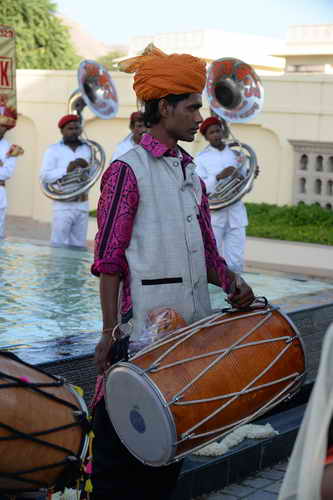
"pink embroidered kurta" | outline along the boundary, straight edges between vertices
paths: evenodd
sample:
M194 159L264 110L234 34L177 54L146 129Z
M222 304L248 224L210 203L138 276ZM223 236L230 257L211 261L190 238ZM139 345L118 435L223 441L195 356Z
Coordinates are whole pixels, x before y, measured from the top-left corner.
M125 252L130 243L132 230L138 205L141 200L135 175L129 165L119 159L111 164L102 177L101 186L101 194L98 205L97 214L98 231L95 238L95 245L94 260L91 270L94 275L107 274L119 274L122 280L121 315L123 322L127 322L131 317L132 308L129 270ZM218 275L221 286L227 291L229 287L226 262L218 253L214 236L211 226L207 195L204 182L201 181L203 195L199 209L198 219L201 230L205 251L206 267L215 269ZM172 157L179 156L176 149L169 149L150 134L145 134L139 144L156 158L163 156ZM186 165L192 162L192 157L182 149L178 149L182 153L181 164L184 173ZM99 383L96 388L94 403L96 404L103 395L103 379L99 377Z

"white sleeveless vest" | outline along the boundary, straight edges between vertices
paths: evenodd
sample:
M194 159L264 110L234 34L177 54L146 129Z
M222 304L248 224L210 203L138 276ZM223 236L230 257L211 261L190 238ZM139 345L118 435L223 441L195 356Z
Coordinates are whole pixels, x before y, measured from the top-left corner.
M198 216L202 193L199 177L194 173L195 166L192 162L185 168L186 174L185 181L179 158L165 157L156 158L140 146L136 146L120 158L131 167L137 179L139 194L139 203L130 244L126 251L126 257L129 265L131 294L133 307L133 325L132 340L143 334L147 312L156 307L172 307L183 316L188 324L212 313L208 289L204 246Z

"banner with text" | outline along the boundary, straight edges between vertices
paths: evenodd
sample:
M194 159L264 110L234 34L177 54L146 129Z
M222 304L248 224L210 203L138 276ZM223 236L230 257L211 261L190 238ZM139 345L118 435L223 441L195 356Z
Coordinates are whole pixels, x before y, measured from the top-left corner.
M8 26L0 25L0 125L4 125L10 128L14 127L16 123L17 113L16 90L16 54L15 50L16 38L15 30Z

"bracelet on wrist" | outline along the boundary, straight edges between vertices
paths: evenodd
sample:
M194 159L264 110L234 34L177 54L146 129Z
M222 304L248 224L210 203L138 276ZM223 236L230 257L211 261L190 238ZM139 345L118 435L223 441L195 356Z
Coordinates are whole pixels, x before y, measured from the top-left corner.
M103 328L102 333L104 335L110 335L111 333L112 338L114 341L119 340L122 336L123 335L121 331L119 329L119 333L117 335L117 329L119 328L120 324L121 323L117 323L114 327L108 328Z

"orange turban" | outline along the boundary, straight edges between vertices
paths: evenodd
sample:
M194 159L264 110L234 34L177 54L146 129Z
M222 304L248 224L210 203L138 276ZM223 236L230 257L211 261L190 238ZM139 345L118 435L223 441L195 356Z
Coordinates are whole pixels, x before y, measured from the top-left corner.
M169 94L200 93L203 91L206 80L206 66L205 61L187 54L174 54L168 55L156 48L153 44L149 44L141 56L130 58L119 63L120 70L129 73L135 73L133 88L138 98L143 101L162 98Z

